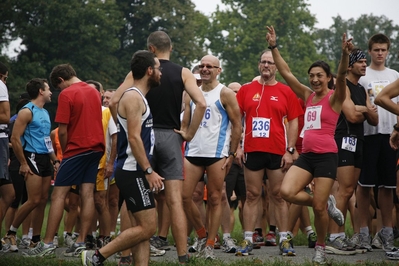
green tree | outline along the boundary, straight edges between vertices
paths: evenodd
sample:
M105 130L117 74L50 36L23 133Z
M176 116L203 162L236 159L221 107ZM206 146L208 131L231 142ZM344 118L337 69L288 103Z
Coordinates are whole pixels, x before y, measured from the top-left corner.
M228 83L234 81L242 83L251 81L258 73L257 64L261 51L267 48L267 43L265 39L267 25L273 25L277 33L279 49L281 53L290 66L293 73L303 82L307 83L306 72L312 62L319 59L327 59L326 57L317 55L312 33L316 19L310 12L308 8L308 4L302 0L273 0L265 1L259 0L255 1L251 0L239 1L229 0L225 0L221 2L227 6L227 10L222 11L218 9L212 16L212 26L208 33L207 37L211 43L208 46L213 52L219 56L223 63L224 70L221 75L222 82ZM339 43L334 44L338 47Z
M147 38L150 33L158 30L162 30L168 33L172 40L173 44L173 48L171 60L186 67L190 67L192 62L202 57L205 52L205 48L202 44L204 41L204 34L209 26L209 22L207 18L199 12L194 10L194 5L191 0L172 0L164 1L152 0L146 1L116 0L119 9L123 12L124 22L124 26L119 31L120 50L116 53L117 57L121 59L126 70L128 70L128 64L133 53L138 50L147 48L146 42Z
M340 56L340 50L335 48L333 44L338 42L342 37L342 32L346 32L348 36L353 38L353 43L365 52L368 50L368 39L373 35L377 33L382 33L388 36L391 41L390 53L387 59L386 65L394 69L399 70L399 64L397 51L399 50L399 26L393 24L393 21L384 16L376 16L363 14L357 19L344 20L339 16L333 18L333 23L329 29L320 29L315 32L315 41L318 52L327 56L328 59L338 63Z

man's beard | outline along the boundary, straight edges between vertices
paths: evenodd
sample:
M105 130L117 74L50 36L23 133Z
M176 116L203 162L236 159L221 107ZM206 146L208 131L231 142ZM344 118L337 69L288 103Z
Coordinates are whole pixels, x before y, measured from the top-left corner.
M158 87L160 84L160 78L159 80L155 79L158 77L155 76L155 72L149 77L148 82L148 84L150 88Z

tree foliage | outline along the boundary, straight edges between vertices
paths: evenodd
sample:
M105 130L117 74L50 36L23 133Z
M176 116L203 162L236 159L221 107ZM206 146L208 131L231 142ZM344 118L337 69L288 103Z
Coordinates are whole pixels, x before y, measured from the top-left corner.
M5 47L13 40L21 40L24 48L15 58L10 58L6 55L0 55L0 60L6 63L10 70L8 83L11 105L14 106L27 81L35 77L47 77L54 66L60 63L70 63L75 69L82 80L93 79L100 81L106 89L115 88L121 83L129 69L129 64L132 54L139 49L146 49L146 41L149 34L157 30L165 30L170 36L173 43L172 60L184 66L189 67L209 51L218 56L222 60L223 71L220 79L224 83L236 81L242 83L248 82L258 75L257 63L261 52L268 47L265 38L267 25L273 25L277 33L279 49L294 74L302 83L308 84L306 72L311 63L317 60L326 60L334 71L340 57L340 44L343 31L354 37L354 43L366 52L368 39L373 33L381 32L390 37L392 42L391 52L386 65L399 70L399 61L397 57L399 42L398 26L384 16L362 15L357 19L344 20L339 16L335 17L333 25L327 29L314 29L316 18L310 13L306 0L221 0L228 9L224 10L217 9L209 18L194 9L194 5L191 0L54 0L50 1L12 0L2 0L0 11L0 49ZM57 102L57 93L53 93L53 103L48 106L50 114L54 115Z
M394 69L399 70L398 49L399 51L399 26L393 24L393 21L384 16L375 16L371 14L369 15L363 14L356 20L352 19L344 20L339 16L333 18L333 25L331 25L329 29L321 29L316 31L315 36L316 37L315 41L318 52L327 56L329 60L338 62L340 57L340 50L334 48L331 44L338 43L342 37L342 33L346 32L349 37L352 37L355 45L367 53L368 47L368 41L371 36L378 33L382 33L389 37L391 41L390 53L387 59L386 66ZM368 58L368 62L370 62L370 58Z
M203 37L203 29L209 22L207 18L199 12L194 10L194 4L189 0L152 1L126 0L57 0L49 1L11 0L3 0L0 12L0 43L5 45L16 39L20 39L24 48L15 58L5 60L10 69L10 78L7 84L9 89L11 104L15 105L19 95L24 91L24 87L27 81L35 77L48 77L53 67L61 63L70 63L75 69L79 78L83 80L92 79L100 81L106 88L116 88L123 80L129 70L131 55L139 49L146 49L146 40L149 33L158 30L163 30L170 34L174 47L171 59L185 66L190 67L190 63L204 54ZM57 97L53 96L54 104L46 105L50 112L55 112Z
M207 37L210 41L209 48L217 53L223 61L224 70L221 77L222 81L227 83L235 81L242 83L251 81L255 76L259 74L257 69L260 53L267 48L267 43L265 39L266 32L266 26L271 25L275 27L277 33L279 48L283 56L290 66L293 73L301 78L300 73L304 73L311 62L317 58L316 50L311 31L315 23L315 17L311 15L308 9L308 4L302 0L273 0L265 1L259 0L255 1L251 0L244 1L224 0L223 3L227 6L227 10L217 10L212 17L212 27Z

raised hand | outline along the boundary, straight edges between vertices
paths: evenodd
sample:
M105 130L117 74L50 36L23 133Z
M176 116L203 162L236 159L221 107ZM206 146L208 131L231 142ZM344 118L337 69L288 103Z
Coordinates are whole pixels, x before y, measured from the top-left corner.
M352 42L352 38L346 39L346 33L344 33L342 37L342 49L345 54L349 55L353 49L354 48L354 44Z
M268 31L268 33L266 35L266 39L270 47L271 46L275 46L276 44L276 34L273 26L266 26L266 27Z

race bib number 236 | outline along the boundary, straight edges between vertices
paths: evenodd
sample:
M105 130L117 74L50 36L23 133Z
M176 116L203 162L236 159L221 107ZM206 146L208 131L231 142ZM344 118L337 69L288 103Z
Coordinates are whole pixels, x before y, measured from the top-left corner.
M252 120L252 137L255 138L269 138L270 130L270 119L268 118L254 117Z

